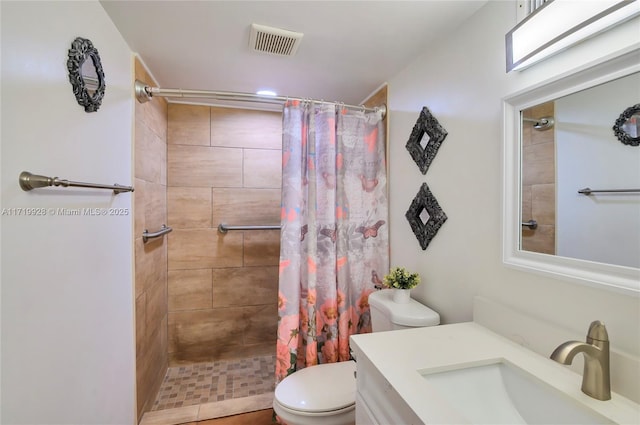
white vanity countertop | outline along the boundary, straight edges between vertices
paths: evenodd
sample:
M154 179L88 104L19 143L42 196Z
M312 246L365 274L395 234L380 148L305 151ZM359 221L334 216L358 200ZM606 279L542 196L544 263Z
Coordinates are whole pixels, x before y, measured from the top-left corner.
M503 359L515 365L613 421L622 424L640 424L640 405L614 393L611 400L601 401L592 398L581 392L582 376L562 365L523 347L473 322L358 335L351 336L352 346L357 360L360 355L368 358L399 395L424 423L455 423L458 416L428 384L419 371L449 370L463 365L484 364Z

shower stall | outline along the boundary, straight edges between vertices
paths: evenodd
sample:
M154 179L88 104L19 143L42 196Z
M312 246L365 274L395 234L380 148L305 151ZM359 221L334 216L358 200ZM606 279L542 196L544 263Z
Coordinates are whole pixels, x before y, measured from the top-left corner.
M161 98L145 103L136 103L136 199L136 300L138 419L146 412L215 403L272 393L274 386L274 360L276 343L279 234L278 229L230 230L226 233L219 231L218 225L272 225L280 223L281 149L281 112L225 108L167 102ZM141 237L145 229L152 232L164 225L172 228L171 234L144 242ZM152 81L140 63L136 63L136 78Z
M282 112L167 102L162 97L192 96L242 101L243 97L231 99L222 92L164 90L145 86L152 79L137 62L136 78L146 83L136 83L136 195L136 299L138 417L161 410L199 406L201 411L215 412L214 404L228 404L242 398L245 406L252 403L245 397L254 397L260 408L270 408L275 382L275 358L278 317L278 269L280 249L282 132ZM144 230L153 231L164 224L173 229L170 234L144 243L138 236ZM281 102L277 97L266 102Z
M273 356L275 352L275 331L277 324L277 304L279 233L276 229L235 230L224 233L219 230L219 224L273 225L279 223L281 174L281 113L170 103L168 107L167 162L167 212L169 225L174 229L168 240L168 355L169 371L167 378L187 375L199 388L209 382L209 387L199 391L184 386L182 381L168 390L162 389L153 408L178 407L192 399L202 403L256 395L273 390ZM192 363L200 366L188 368Z

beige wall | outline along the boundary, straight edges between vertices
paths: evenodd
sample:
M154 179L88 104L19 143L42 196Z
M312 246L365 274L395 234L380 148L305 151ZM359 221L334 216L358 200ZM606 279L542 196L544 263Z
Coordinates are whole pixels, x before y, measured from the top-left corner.
M135 193L134 203L135 217L134 234L135 256L136 359L137 405L138 419L152 407L157 390L162 382L167 369L167 247L166 237L151 239L143 243L142 234L145 229L154 232L160 229L167 221L166 153L167 149L167 102L162 98L155 98L151 101L143 104L135 101ZM137 58L135 68L135 78L150 84L154 83Z
M532 122L523 122L522 185L522 221L526 222L532 219L538 223L538 227L534 229L522 226L522 250L551 254L555 254L555 184L556 180L555 153L555 132L553 128L545 130L535 130ZM528 109L522 112L524 118L538 119L544 117L554 117L554 102L548 102Z
M231 225L263 225L280 223L281 155L281 113L171 103L168 109L168 224L175 230L168 236L168 304L169 308L168 347L170 364L176 364L255 356L275 353L277 318L277 296L279 249L279 230L231 231L225 235L218 233L217 226L222 222Z

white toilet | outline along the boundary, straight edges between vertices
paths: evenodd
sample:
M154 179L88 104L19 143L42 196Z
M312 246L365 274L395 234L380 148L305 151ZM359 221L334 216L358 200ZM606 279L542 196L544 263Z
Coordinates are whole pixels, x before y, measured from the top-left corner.
M356 365L354 361L341 362L317 365L299 370L287 377L276 386L273 406L275 413L289 425L351 425L355 423ZM421 327L434 326L440 324L440 318L438 313L411 298L408 304L399 304L392 300L393 289L386 289L369 294L369 301L373 332Z

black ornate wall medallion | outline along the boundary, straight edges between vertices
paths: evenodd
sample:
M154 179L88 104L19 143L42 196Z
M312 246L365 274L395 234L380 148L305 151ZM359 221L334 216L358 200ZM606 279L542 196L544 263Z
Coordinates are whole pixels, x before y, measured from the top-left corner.
M440 228L448 218L431 192L427 184L423 183L418 193L417 193L405 215L422 249L425 250Z
M613 128L615 136L617 137L619 141L626 145L635 146L640 146L640 104L636 104L626 109L623 112L615 122Z
M73 88L73 92L78 103L83 106L86 112L96 112L101 105L105 90L105 77L99 54L90 40L78 37L73 42L68 52L67 69L68 67L69 80Z
M409 139L406 144L406 148L418 166L423 175L426 173L437 152L448 133L431 113L427 107L423 107L418 119L415 124Z

